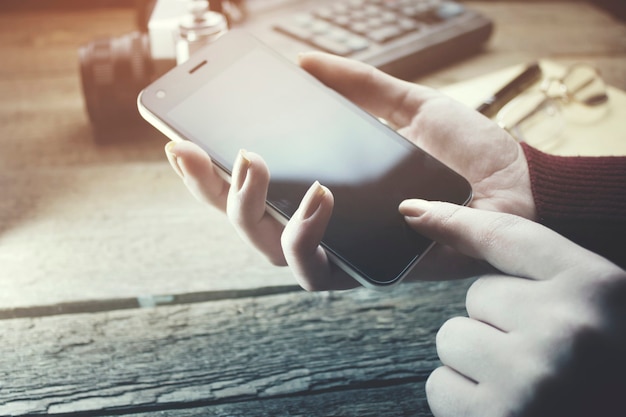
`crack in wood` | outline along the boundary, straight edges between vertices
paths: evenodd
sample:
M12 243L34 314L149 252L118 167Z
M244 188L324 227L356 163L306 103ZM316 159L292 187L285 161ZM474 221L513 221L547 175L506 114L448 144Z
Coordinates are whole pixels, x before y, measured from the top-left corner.
M25 307L6 308L0 309L0 320L35 317L101 312L141 308L153 308L158 306L187 304L253 297L260 297L285 293L302 291L301 287L288 285L287 286L262 287L250 289L214 291L187 293L171 295L139 296L135 298L127 298L92 300L61 303L50 305L44 305Z

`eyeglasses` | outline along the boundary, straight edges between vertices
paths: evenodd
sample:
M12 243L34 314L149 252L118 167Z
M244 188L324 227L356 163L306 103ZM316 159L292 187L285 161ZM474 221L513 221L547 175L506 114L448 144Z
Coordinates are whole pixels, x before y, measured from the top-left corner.
M591 123L606 114L608 98L605 84L597 70L587 64L575 64L568 68L561 78L550 77L543 80L538 90L531 90L518 96L502 107L495 117L497 123L519 141L527 142L533 145L542 145L559 139L567 124L586 123Z

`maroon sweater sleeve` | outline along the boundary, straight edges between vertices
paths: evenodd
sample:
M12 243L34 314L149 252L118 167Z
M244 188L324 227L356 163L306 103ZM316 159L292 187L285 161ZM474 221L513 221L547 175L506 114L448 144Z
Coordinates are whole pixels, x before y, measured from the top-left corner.
M536 206L538 221L580 245L589 249L609 259L626 269L626 157L565 157L546 154L526 144L522 144L529 168L532 191Z

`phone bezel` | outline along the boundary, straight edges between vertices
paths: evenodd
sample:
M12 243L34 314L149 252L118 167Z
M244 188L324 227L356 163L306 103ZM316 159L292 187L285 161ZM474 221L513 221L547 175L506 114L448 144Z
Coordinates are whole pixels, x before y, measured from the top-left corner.
M366 287L375 289L390 288L402 281L434 246L434 241L418 255L412 259L394 279L387 281L377 281L369 278L360 272L333 249L324 242L321 242L330 260L350 276ZM244 36L249 42L249 49L262 48L274 55L275 57L299 70L301 75L321 87L326 89L329 94L361 115L390 130L392 136L397 140L408 142L413 148L417 146L370 114L360 108L335 91L327 87L314 77L287 60L252 36L240 30L228 32L227 37ZM143 103L144 96L156 83L156 82L140 92L137 99L138 110L141 116L166 136L175 141L190 141L156 114L149 110ZM159 84L170 84L178 77L180 72L192 73L210 59L199 51L186 62L180 65L160 78ZM266 200L266 211L282 224L286 225L290 217ZM175 96L167 100L178 102L182 101L187 95L195 90L188 87L193 83L184 82L181 89L173 90ZM215 62L215 68L212 68L211 74L218 74L233 63L237 54L234 53L222 62L211 61L212 66ZM223 165L215 155L210 155L221 177L226 181L231 182L231 171ZM472 195L471 185L464 179L467 184L468 194L462 205L466 205L471 201ZM173 107L171 103L162 109L166 112ZM214 75L206 75L205 78L210 79ZM241 55L241 50L237 53Z

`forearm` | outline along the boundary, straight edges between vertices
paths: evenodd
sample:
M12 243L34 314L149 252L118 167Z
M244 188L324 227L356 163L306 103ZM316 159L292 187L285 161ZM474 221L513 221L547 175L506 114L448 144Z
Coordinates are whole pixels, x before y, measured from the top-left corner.
M537 212L538 221L583 246L613 261L622 267L626 265L626 157L563 157L546 154L526 144L522 144L528 163L532 190Z

